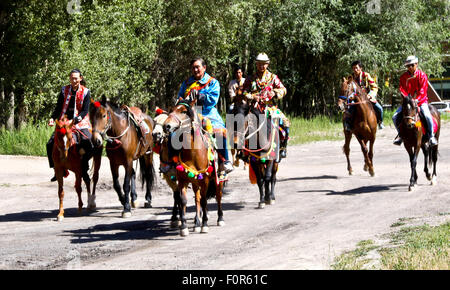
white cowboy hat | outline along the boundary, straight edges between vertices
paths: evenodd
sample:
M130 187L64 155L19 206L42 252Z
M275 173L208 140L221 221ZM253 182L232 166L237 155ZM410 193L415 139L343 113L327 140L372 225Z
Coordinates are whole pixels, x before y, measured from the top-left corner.
M261 53L256 57L256 61L259 62L263 62L270 63L270 61L267 55L268 54L262 53Z
M412 64L416 64L418 63L418 59L417 57L412 55L413 56L408 56L406 60L405 61L404 65L406 66Z

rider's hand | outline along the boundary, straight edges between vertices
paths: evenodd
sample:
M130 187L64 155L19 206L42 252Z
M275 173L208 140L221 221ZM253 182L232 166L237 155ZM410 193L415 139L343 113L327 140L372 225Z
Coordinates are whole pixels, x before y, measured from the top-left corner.
M48 122L48 126L54 126L54 119L52 118L50 118Z

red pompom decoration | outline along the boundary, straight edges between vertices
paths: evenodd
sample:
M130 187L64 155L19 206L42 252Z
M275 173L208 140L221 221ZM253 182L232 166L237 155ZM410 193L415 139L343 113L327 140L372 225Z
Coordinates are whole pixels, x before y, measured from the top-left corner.
M94 103L95 108L99 108L101 106L100 102L97 101L95 102Z
M157 115L162 114L164 111L158 107L156 107L156 111L155 109Z
M211 166L209 166L207 170L208 173L211 173L213 171L213 167Z
M173 157L173 162L176 163L180 162L179 161L178 157L176 156Z
M64 127L60 129L59 128L59 132L63 135L66 135L67 132L65 128Z
M182 165L178 165L176 168L178 171L183 172L184 171L184 167Z

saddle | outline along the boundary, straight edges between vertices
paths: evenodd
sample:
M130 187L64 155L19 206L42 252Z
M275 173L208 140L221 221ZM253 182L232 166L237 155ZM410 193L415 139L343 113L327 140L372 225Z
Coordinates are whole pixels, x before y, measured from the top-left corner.
M139 141L134 158L137 159L152 149L149 147L152 142L151 138L150 129L148 125L145 121L145 117L142 111L137 107L129 107L125 105L122 105L121 109L127 112L130 118L135 126L134 126L138 135Z

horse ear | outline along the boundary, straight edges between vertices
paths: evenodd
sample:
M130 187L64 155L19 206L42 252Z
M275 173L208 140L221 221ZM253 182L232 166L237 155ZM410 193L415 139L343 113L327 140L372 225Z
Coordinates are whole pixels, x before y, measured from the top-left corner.
M345 77L343 77L343 82L346 83L347 82L347 78Z
M59 120L57 120L59 119L55 120L56 127L61 127L61 124Z

